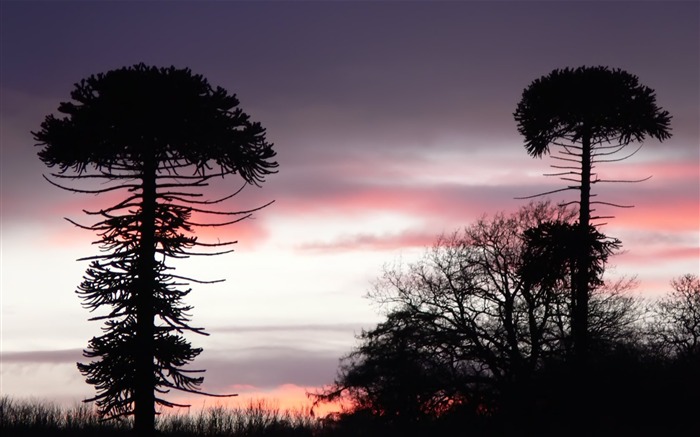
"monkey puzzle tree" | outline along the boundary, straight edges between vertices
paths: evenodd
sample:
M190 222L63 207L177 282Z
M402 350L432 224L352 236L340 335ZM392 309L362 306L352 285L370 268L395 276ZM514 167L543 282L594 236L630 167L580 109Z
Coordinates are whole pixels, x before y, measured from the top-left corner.
M104 334L92 339L84 355L95 360L77 365L89 382L97 387L97 395L87 401L96 401L101 414L109 419L134 414L136 431L148 436L154 428L155 405L175 406L159 395L173 389L198 393L203 379L184 367L200 353L181 335L186 331L205 334L202 329L190 326L189 307L181 301L191 290L183 288L191 282L208 282L176 275L166 263L168 259L227 253L233 241L209 243L199 241L192 233L199 226L222 226L240 221L262 207L247 211L224 210L216 207L239 192L215 199L207 199L202 192L212 179L237 174L248 184L259 186L267 175L276 171L275 152L265 138L265 130L238 107L239 100L221 87L213 88L204 77L192 73L189 69L159 68L139 64L88 77L76 84L69 102L62 102L58 109L65 117L47 116L39 131L32 134L42 149L38 156L47 166L57 168L48 182L71 192L97 194L120 193L121 197L111 206L85 212L100 219L87 227L70 220L75 225L98 233L101 254L85 258L92 261L77 292L91 312L103 306L112 307L108 313L90 320L105 320ZM103 183L98 189L89 185L94 181Z
M531 156L540 157L551 152L549 147L556 146L557 153L551 156L562 164L551 166L558 171L548 176L556 176L572 184L564 188L540 194L536 196L568 190L579 190L579 201L569 202L579 204L578 239L576 245L576 267L573 277L575 296L572 326L575 353L580 364L585 363L588 346L588 304L592 272L591 273L590 226L592 220L611 217L591 216L593 204L623 206L601 201L592 201L591 185L601 182L636 182L602 179L593 171L597 164L623 160L635 154L641 146L630 153L623 152L632 141L642 143L647 136L661 141L670 138L670 114L657 106L655 92L640 83L637 77L622 70L600 67L586 67L557 69L531 83L525 90L514 114L518 129L525 139L525 147Z

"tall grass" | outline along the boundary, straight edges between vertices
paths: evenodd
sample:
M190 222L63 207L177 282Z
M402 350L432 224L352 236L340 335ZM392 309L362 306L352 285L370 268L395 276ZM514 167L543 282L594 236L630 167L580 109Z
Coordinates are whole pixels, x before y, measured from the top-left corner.
M157 420L157 428L161 435L176 437L202 436L211 437L268 437L301 437L317 435L321 428L321 423L304 410L294 411L283 411L264 401L254 401L244 408L209 407L193 414L188 413L162 414ZM17 400L3 395L0 399L0 427L3 437L16 436L77 436L81 437L94 436L105 437L129 435L132 428L132 420L110 421L102 421L91 406L83 404L70 408L61 407L53 403L34 400Z
M158 430L170 436L187 436L192 435L207 436L311 436L320 426L319 422L310 415L308 411L302 410L296 411L282 410L264 401L252 401L244 408L230 408L218 406L207 408L196 414L175 414L163 415L158 422Z
M65 435L86 436L97 435L104 436L121 435L131 428L131 422L127 420L116 422L103 422L92 408L86 404L80 404L71 408L62 407L54 403L37 400L21 400L13 399L8 396L1 396L0 401L0 428L4 436L17 435L27 436L42 435Z

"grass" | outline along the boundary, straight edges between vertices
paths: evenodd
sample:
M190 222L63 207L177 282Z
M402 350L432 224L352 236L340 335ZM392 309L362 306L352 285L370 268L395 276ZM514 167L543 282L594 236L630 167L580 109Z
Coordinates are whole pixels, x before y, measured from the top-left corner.
M216 437L268 437L297 437L318 435L322 427L321 422L310 415L308 411L283 411L262 401L256 401L243 408L210 407L197 413L187 413L164 414L158 417L156 426L161 435L175 437L203 436ZM17 400L3 395L0 399L0 430L4 437L17 436L76 436L80 437L95 436L104 437L130 435L132 425L131 420L111 421L101 421L91 406L83 404L70 408L61 407L54 403L34 400Z

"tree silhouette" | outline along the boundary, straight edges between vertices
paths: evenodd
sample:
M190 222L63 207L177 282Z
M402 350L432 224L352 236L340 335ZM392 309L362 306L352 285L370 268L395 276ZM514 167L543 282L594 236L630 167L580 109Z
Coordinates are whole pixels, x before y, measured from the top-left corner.
M517 431L525 433L536 404L539 376L549 363L565 361L570 349L570 279L568 251L549 247L561 241L536 234L565 232L572 235L574 212L545 202L530 205L511 215L498 214L490 219L481 219L461 232L441 237L421 260L406 266L388 267L369 295L386 313L386 319L374 329L361 333L359 346L343 360L336 382L318 397L321 401L346 399L358 409L412 419L427 414L439 414L456 409L476 415L481 411L497 412L502 426L513 426L505 436ZM590 306L593 331L599 339L615 339L627 328L635 306L621 294L632 284L624 281L608 284L602 280L602 270L608 257L617 246L616 241L595 235L600 243L592 256L601 267ZM546 265L546 275L539 274L541 265Z
M590 249L589 259L591 271L588 287L591 291L606 285L602 278L609 257L621 248L621 241L608 237L601 233L594 226L589 226L589 231L586 236L587 241L582 244L577 224L563 221L547 221L524 231L523 236L524 251L523 258L519 273L527 288L536 285L546 289L553 287L564 278L572 278L576 276L578 250L583 244ZM575 285L572 280L569 286L570 290L569 323L575 319L576 311L576 292ZM588 307L588 318L593 314L600 314L600 311L592 311Z
M445 372L446 367L438 354L434 354L427 348L424 336L427 331L425 324L417 323L413 315L400 311L389 313L386 321L379 324L376 328L360 333L361 345L344 358L341 368L343 383L319 396L319 401L331 401L341 398L349 400L355 412L366 411L390 424L404 426L414 423L422 418L447 407L451 401L451 393L444 390L453 381L450 375Z
M40 147L39 157L47 166L59 168L47 180L60 188L77 193L104 194L120 193L122 197L114 205L85 213L99 218L96 223L85 226L70 220L75 225L98 233L101 254L85 258L92 261L77 292L90 312L104 306L112 307L108 313L90 320L105 320L104 334L92 339L83 355L94 360L78 365L79 369L97 389L97 395L87 401L96 401L101 414L109 419L134 414L136 432L150 436L154 429L155 405L174 406L160 395L173 389L197 393L203 380L198 371L183 368L200 353L181 335L186 331L205 334L201 328L189 326L191 308L181 302L190 291L189 282L208 282L176 275L166 263L168 259L227 253L234 241L208 243L199 241L193 234L195 228L223 226L245 219L254 211L234 211L218 209L218 205L236 195L240 190L221 198L208 200L201 191L213 179L239 174L245 185L259 185L277 166L272 145L265 140L265 130L238 107L239 100L221 87L213 88L204 77L192 73L189 69L159 68L139 64L91 76L74 85L70 102L62 102L58 109L65 117L47 116L39 131L32 134ZM95 181L102 183L100 188L92 188L89 184Z
M647 136L662 141L670 137L670 115L657 106L654 90L640 84L637 77L622 70L605 67L581 67L574 69L557 69L531 83L524 91L514 114L518 129L525 139L525 147L532 157L541 157L550 152L550 147L557 146L557 153L551 156L561 165L551 165L558 171L548 176L557 176L573 185L538 195L568 190L579 190L579 201L569 202L579 204L578 239L574 277L575 299L573 323L574 348L580 366L584 365L588 350L588 307L591 278L590 224L592 220L611 217L591 216L595 203L624 207L601 201L592 201L591 185L601 182L635 182L602 179L593 171L597 164L623 160L636 153L639 148L623 156L619 155L632 142L643 142Z
M655 347L664 356L685 359L693 358L700 361L700 279L697 275L687 274L671 280L672 292L667 296L659 300L653 308L654 317L650 331Z

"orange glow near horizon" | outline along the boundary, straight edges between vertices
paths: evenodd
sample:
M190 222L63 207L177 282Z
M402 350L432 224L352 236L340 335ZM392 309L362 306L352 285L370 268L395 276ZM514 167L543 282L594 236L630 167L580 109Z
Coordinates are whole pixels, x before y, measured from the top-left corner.
M271 389L264 389L247 385L236 385L231 387L230 391L238 394L238 396L226 398L210 398L194 395L169 399L176 403L188 404L192 407L185 409L177 408L173 410L165 409L161 412L166 413L180 413L184 410L193 414L197 413L211 407L221 407L235 409L246 409L250 407L260 407L271 411L288 412L292 414L298 413L304 415L311 414L315 417L322 418L329 414L344 410L344 405L338 402L321 404L314 406L313 401L307 394L317 391L320 387L304 387L292 384L284 384Z

